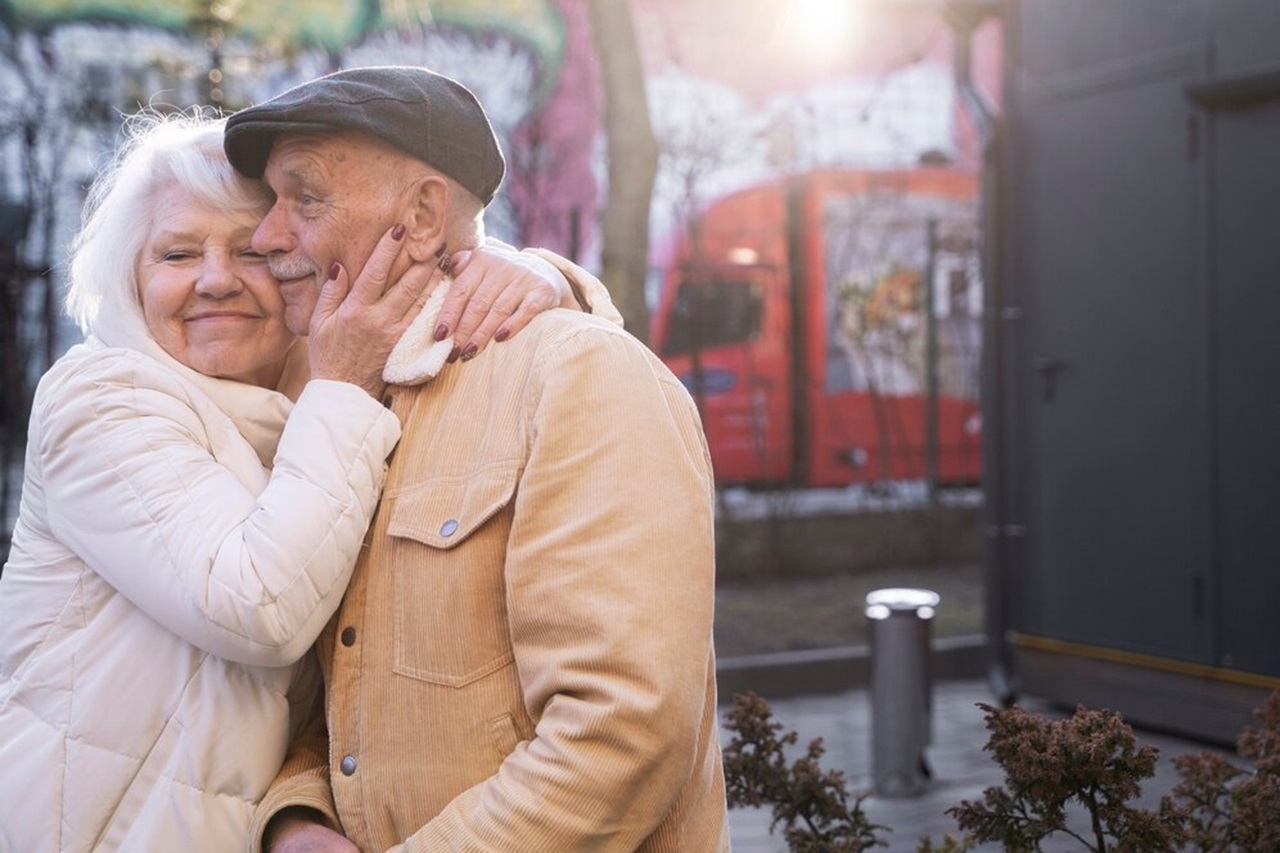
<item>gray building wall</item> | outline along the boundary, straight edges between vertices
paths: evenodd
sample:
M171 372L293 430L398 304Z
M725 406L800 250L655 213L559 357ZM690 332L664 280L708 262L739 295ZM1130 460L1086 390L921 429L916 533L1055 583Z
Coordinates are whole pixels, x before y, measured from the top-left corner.
M1271 0L1014 0L1008 5L1006 116L1001 146L999 231L1004 371L1009 386L990 414L1012 425L1001 452L1009 484L1008 517L1001 520L1008 623L1021 689L1064 702L1115 706L1142 722L1232 738L1262 695L1280 684L1280 622L1271 614L1280 597L1280 529L1265 517L1280 503L1280 334L1280 162L1280 7Z

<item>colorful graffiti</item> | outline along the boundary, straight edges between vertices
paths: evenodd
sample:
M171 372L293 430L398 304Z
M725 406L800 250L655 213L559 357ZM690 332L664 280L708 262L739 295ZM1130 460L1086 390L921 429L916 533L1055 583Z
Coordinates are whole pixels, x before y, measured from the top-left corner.
M132 71L112 71L134 103L149 103L158 89L181 93L186 82L201 77L201 27L226 24L225 40L219 45L228 108L246 104L334 67L393 62L424 64L457 77L475 90L490 112L508 155L510 175L489 226L502 239L554 248L591 267L599 265L599 215L604 189L603 95L588 0L291 0L270 4L200 0L0 0L0 6L22 24L47 30L71 21L106 21L189 36L190 47L129 35L113 40L67 39L65 47L98 70L133 65ZM886 11L851 15L857 4L804 0L630 0L632 15L647 78L650 118L663 153L653 203L651 262L660 271L692 217L719 197L764 180L826 168L903 168L929 156L974 169L978 159L974 130L959 108L951 68L954 35L940 15L930 12ZM999 33L992 27L979 32L974 65L979 84L998 98Z
M825 3L827 17L804 18L797 11L816 2L761 0L633 0L630 4L646 70L651 121L663 154L653 202L651 262L660 275L692 218L720 197L764 180L827 168L901 168L939 159L974 170L980 157L974 128L959 106L952 67L955 36L940 15L930 12L884 12L832 20L833 10L853 5ZM372 40L346 57L348 64L388 60L424 62L463 79L488 105L507 151L510 170L501 203L490 218L492 230L506 239L554 248L593 268L599 264L598 216L603 188L602 90L587 0L495 0L479 3L433 3L432 35L423 41ZM993 24L976 35L974 72L978 86L999 99L999 32Z

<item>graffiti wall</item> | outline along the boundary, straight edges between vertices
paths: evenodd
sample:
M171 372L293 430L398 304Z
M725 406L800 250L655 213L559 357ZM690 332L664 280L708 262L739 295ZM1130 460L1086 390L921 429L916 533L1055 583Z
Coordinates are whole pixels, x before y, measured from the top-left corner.
M648 70L653 121L663 148L663 166L655 207L656 235L678 231L681 222L719 195L769 178L827 168L907 167L931 157L975 169L979 156L975 131L959 106L952 69L954 37L946 22L934 12L884 12L890 6L862 4L816 0L721 2L717 0L645 0L634 4ZM992 26L978 31L974 66L978 84L998 100L999 32Z
M979 159L977 135L957 98L953 67L955 33L937 12L901 11L856 12L860 4L833 0L631 0L630 5L646 73L650 120L662 151L653 207L652 262L658 269L667 264L691 217L727 193L783 176L826 168L901 168L932 159L975 170ZM389 61L423 63L464 80L488 107L508 155L510 172L490 227L504 239L552 247L594 268L599 259L598 217L604 186L603 96L587 0L456 0L432 5L433 15L424 38L406 37L407 21L392 21L398 28L365 40L341 57L345 66ZM974 41L974 74L977 85L995 102L999 100L999 29L991 23L978 29ZM291 73L300 80L318 69L298 66Z
M155 0L0 0L0 206L23 220L9 230L10 273L24 283L6 294L5 316L18 319L2 338L18 347L6 355L29 385L78 335L58 312L66 248L77 227L85 190L117 142L122 117L142 107L168 109L209 103L230 112L338 67L387 63L424 64L466 82L486 105L508 156L508 178L487 219L491 233L512 243L547 246L598 270L601 252L599 222L605 194L604 98L589 0L446 0L369 3L365 0L300 0L247 7L166 3ZM649 119L661 150L650 228L650 305L698 215L738 191L827 169L903 168L925 161L974 170L979 158L976 131L959 106L952 67L955 35L938 13L896 10L891 0L862 4L848 0L629 0L646 80ZM976 31L974 70L979 86L998 102L999 32L989 24Z
M509 240L554 248L595 267L600 253L598 222L604 185L603 95L587 0L442 0L372 4L358 0L290 0L289 13L269 27L248 11L223 21L193 17L172 4L102 0L0 0L0 5L30 30L27 45L14 40L0 70L6 95L0 102L8 128L29 125L44 136L52 119L96 110L104 121L144 105L166 107L211 102L231 111L337 67L383 63L424 64L460 79L475 90L490 112L509 159L509 177L489 221L493 232ZM952 70L954 34L939 14L837 0L629 0L646 74L650 119L662 150L651 228L654 265L663 266L691 216L728 192L782 176L824 168L903 167L930 156L973 169L978 159L975 132L958 104ZM999 34L994 24L979 28L974 44L977 84L998 101ZM67 143L66 179L83 185L112 142L110 133ZM0 179L18 193L23 164L10 161Z

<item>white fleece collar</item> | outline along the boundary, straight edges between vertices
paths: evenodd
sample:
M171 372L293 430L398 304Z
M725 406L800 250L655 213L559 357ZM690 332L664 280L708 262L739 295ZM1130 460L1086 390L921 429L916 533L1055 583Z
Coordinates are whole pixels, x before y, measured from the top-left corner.
M452 337L438 342L434 341L434 324L441 308L451 280L447 277L433 291L422 309L410 324L391 352L383 371L383 378L388 384L407 385L421 384L436 376L443 367L453 348Z

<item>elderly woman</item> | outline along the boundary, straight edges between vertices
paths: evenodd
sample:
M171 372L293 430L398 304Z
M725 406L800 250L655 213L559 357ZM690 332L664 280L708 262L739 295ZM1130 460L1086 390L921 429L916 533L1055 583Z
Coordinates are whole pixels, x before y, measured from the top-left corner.
M42 378L33 405L21 508L0 590L0 850L232 850L241 846L252 809L281 765L293 719L317 697L314 662L303 656L338 604L371 517L401 425L379 401L382 361L443 273L418 267L383 289L400 247L394 228L354 283L346 270L331 270L307 347L286 331L278 284L249 241L270 200L261 185L238 177L224 160L221 123L188 118L144 123L96 187L72 261L69 309L88 334ZM555 287L486 250L472 257L461 279L512 279L504 301Z

